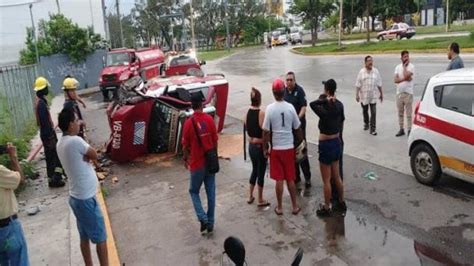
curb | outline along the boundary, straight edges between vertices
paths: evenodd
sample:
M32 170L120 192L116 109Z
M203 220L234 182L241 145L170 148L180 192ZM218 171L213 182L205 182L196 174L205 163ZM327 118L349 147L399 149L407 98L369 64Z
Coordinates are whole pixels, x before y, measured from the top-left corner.
M97 193L97 197L99 204L99 205L104 216L104 221L106 229L107 237L107 249L108 255L109 265L115 265L119 266L120 265L120 261L112 229L106 204L105 205L105 200L101 189L101 185L99 183L99 189Z

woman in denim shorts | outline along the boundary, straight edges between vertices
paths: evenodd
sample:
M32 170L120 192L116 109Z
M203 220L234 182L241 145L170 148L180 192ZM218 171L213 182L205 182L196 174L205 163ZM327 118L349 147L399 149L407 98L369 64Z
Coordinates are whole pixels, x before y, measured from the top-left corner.
M339 168L339 161L342 151L342 144L340 138L343 126L344 116L343 104L335 98L336 83L332 78L324 82L324 92L317 100L310 103L310 107L316 114L320 118L318 126L320 130L319 141L319 156L321 176L323 180L324 194L324 204L320 204L319 208L316 212L318 216L323 217L330 216L333 211L346 211L347 208L344 200L343 185L340 175ZM330 204L332 188L331 185L331 179L333 179L339 196L339 203L331 209Z

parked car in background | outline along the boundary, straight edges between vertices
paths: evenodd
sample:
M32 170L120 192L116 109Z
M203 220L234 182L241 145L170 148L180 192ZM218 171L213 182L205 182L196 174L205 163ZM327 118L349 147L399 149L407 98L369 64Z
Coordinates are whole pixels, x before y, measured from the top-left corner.
M464 68L438 74L430 78L427 83L421 99L417 104L415 109L412 129L408 139L409 154L413 174L421 184L432 185L445 173L457 178L474 183L474 68Z
M396 39L401 40L399 39L405 38L409 39L413 37L416 33L416 31L414 27L412 27L405 23L394 23L391 28L387 30L379 32L377 35L377 39L381 41L381 40L390 39L388 40Z
M290 43L294 45L298 43L302 43L303 41L303 35L301 31L300 31L298 27L292 27L290 30Z

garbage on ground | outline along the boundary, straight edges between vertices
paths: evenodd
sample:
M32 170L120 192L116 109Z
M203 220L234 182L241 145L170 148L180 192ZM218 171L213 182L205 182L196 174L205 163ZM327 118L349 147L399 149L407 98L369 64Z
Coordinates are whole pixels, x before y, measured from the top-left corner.
M374 172L373 171L369 171L365 173L363 177L369 180L376 181L378 179L378 175Z
M113 184L118 183L119 180L118 177L114 176L113 178L112 176L112 182Z
M107 173L105 172L98 172L96 173L99 180L101 181L105 179L107 175Z
M40 212L40 208L37 206L30 208L26 211L28 215L32 216L38 214L36 213Z

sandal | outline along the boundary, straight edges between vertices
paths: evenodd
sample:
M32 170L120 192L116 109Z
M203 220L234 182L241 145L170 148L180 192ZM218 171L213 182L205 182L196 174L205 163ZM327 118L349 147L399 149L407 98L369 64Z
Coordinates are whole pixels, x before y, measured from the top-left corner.
M277 207L275 207L274 210L275 214L279 215L279 216L283 215L283 212L281 212L277 211Z
M320 204L319 208L316 212L317 216L322 217L327 217L331 216L332 212L331 209L327 208L325 208L323 204Z
M293 216L294 215L298 215L301 210L301 207L298 207L296 211L292 211Z
M258 203L258 205L256 206L261 207L266 207L271 205L270 202L266 201L265 201Z
M254 202L255 198L256 197L254 197L250 198L247 202L248 204L252 204Z

